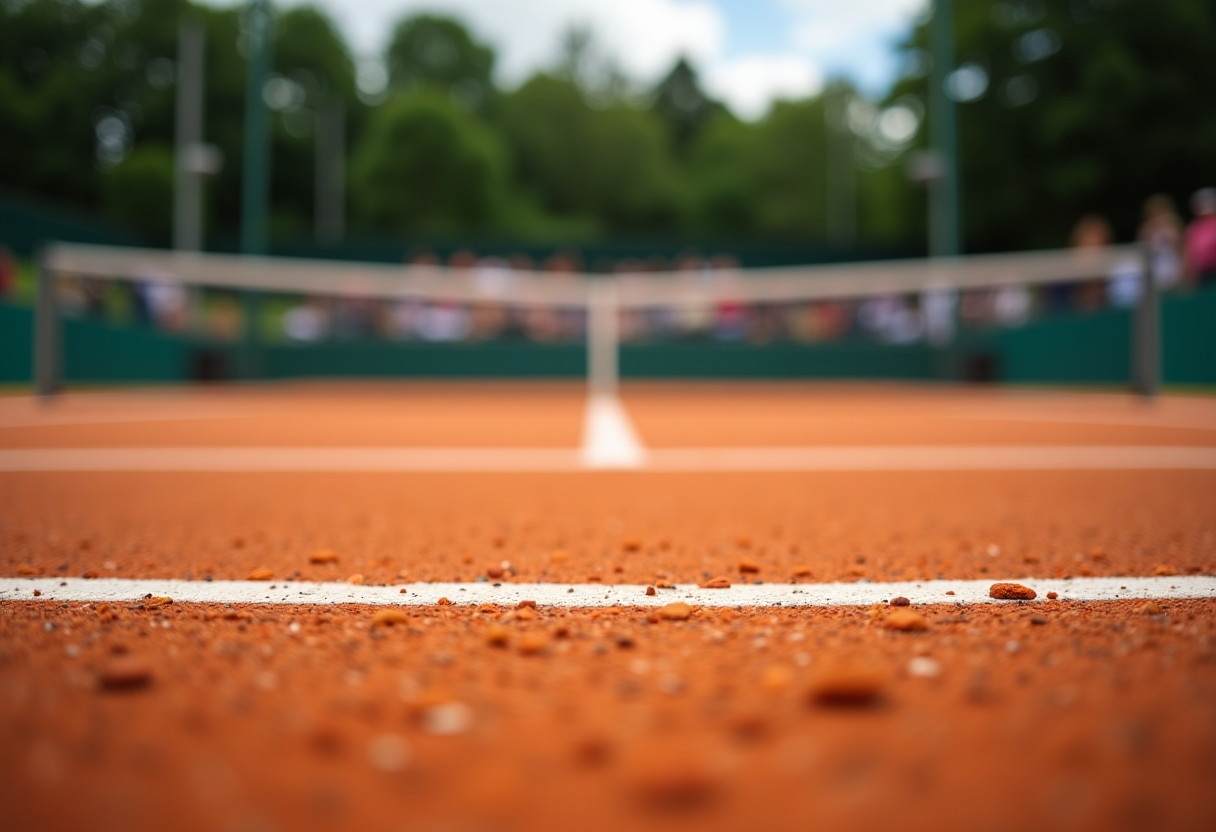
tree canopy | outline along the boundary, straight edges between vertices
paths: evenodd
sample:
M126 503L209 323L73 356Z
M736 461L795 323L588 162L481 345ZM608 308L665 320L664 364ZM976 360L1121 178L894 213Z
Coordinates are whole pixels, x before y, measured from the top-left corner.
M369 56L354 57L331 18L314 6L292 6L275 12L274 69L262 95L272 111L272 235L279 240L307 239L312 233L317 116L328 103L343 105L348 169L347 226L355 236L490 234L563 239L611 235L830 242L924 250L926 197L904 174L909 153L926 142L928 82L927 22L915 25L900 48L906 70L886 94L871 98L841 80L804 100L777 102L757 121L741 121L703 89L692 62L680 58L660 79L629 80L585 28L564 34L554 66L507 90L495 79L495 52L457 19L430 14L407 16L394 27L381 61L387 83L381 93L355 83ZM965 245L971 251L1062 245L1079 216L1094 211L1110 217L1121 239L1132 236L1144 197L1162 191L1179 200L1216 178L1216 6L1191 0L997 0L955 4L957 69L948 82L959 109ZM10 163L0 169L0 189L96 213L125 224L153 243L166 243L170 213L178 20L186 13L200 18L206 31L205 139L221 149L225 166L207 185L206 222L211 240L234 234L239 222L246 61L241 8L212 8L182 0L0 0L0 151Z
M999 0L993 3L955 3L956 55L975 83L972 89L958 89L961 157L965 237L971 249L1004 249L1063 245L1077 220L1090 211L1106 215L1125 240L1134 233L1145 197L1163 191L1181 202L1194 190L1216 179L1216 5L1185 0L1073 0L1069 3L1048 3L1041 0ZM929 80L923 72L928 22L914 30L904 48L912 72L892 89L892 100L909 94L923 101Z

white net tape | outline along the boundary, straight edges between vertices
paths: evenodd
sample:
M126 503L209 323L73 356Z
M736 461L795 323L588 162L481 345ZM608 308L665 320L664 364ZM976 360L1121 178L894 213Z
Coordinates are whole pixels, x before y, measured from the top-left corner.
M377 264L180 252L55 243L44 254L43 267L54 274L96 278L174 281L193 286L339 297L440 300L461 303L495 302L523 306L579 307L606 300L592 290L608 276L517 271L502 267L445 268L438 266ZM607 300L622 308L697 306L721 302L766 303L858 298L888 294L917 294L935 291L1104 280L1138 256L1134 245L1088 249L760 269L704 269L689 271L614 274L616 290Z

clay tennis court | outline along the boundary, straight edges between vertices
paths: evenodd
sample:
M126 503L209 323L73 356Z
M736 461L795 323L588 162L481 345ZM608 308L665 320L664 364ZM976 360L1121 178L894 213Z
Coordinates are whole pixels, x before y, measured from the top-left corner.
M1149 403L1122 394L880 385L626 384L619 399L635 455L598 457L583 386L382 383L79 392L45 403L19 396L0 397L0 799L12 828L353 829L745 828L1204 829L1216 806L1216 399L1170 395ZM1036 590L1034 600L991 600L985 588L1004 581Z

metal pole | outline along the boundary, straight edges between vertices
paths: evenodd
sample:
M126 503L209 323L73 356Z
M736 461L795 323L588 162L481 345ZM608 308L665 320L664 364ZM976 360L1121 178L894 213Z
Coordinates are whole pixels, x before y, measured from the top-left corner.
M55 275L48 267L48 253L45 248L39 254L38 281L34 328L33 359L33 377L36 394L45 400L59 392L61 382L60 343L61 335L58 316Z
M930 184L930 257L949 257L961 254L961 206L956 113L954 102L946 93L946 82L954 66L953 15L951 0L935 0L930 34L932 55L932 68L930 76L930 140L941 166L941 176Z
M267 247L267 222L270 176L268 114L263 91L271 66L272 43L271 39L272 17L267 0L251 0L246 16L249 50L245 111L242 195L241 248L244 254L265 254Z
M1160 300L1151 249L1147 244L1144 248L1140 298L1134 314L1133 351L1133 380L1135 392L1147 399L1154 398L1159 392L1161 376L1161 341Z
M174 213L173 245L176 250L196 251L201 248L201 200L200 173L191 162L202 140L203 118L203 63L204 31L199 19L187 16L180 21L176 94L175 208Z
M345 149L344 104L338 99L326 99L317 110L315 192L315 231L318 241L329 244L341 243L344 232Z
M272 15L268 0L251 0L246 15L249 50L245 112L242 193L241 249L245 255L264 255L268 247L267 219L269 210L270 174L268 113L263 91L271 69L272 41ZM246 378L256 377L260 373L258 348L261 304L259 293L245 291L243 299L245 337L241 358L241 375Z
M615 396L618 388L618 314L617 289L615 278L597 278L591 285L588 306L588 369L589 393L593 396Z

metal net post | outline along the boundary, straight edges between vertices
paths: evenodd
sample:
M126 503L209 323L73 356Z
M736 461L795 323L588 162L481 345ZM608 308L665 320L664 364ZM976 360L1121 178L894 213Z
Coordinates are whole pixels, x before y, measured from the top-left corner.
M37 297L35 312L33 354L33 378L36 394L48 399L59 391L61 381L60 344L61 335L58 316L55 274L49 267L47 253L44 249L39 258Z
M1134 313L1133 350L1133 375L1135 392L1146 398L1153 398L1159 393L1161 370L1161 344L1160 299L1151 249L1146 245L1142 254L1143 260L1140 297Z

